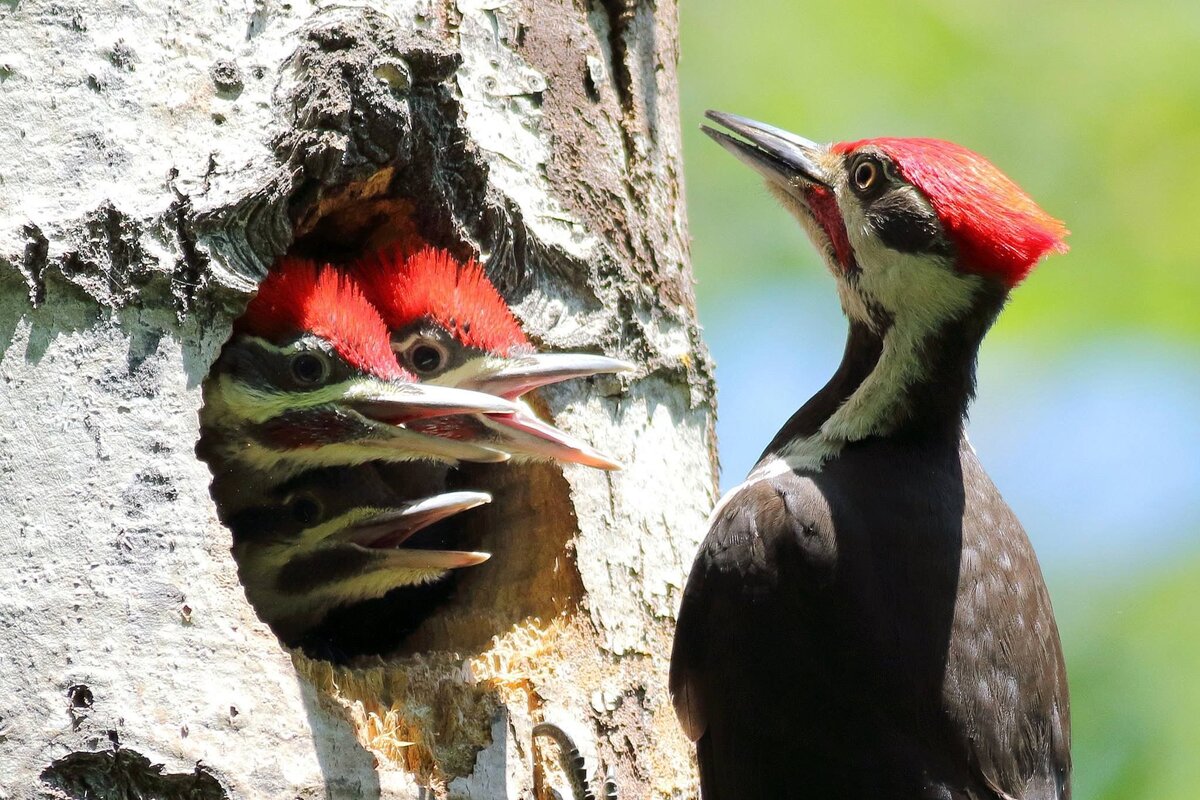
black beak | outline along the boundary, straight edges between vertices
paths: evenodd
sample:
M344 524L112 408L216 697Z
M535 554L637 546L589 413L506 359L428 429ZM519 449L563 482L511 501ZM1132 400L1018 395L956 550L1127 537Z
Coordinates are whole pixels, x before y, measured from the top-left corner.
M828 151L827 147L773 126L733 114L709 110L705 116L740 137L736 138L724 132L702 125L701 130L728 150L740 160L757 171L772 183L794 186L797 180L832 188L828 170L821 164Z

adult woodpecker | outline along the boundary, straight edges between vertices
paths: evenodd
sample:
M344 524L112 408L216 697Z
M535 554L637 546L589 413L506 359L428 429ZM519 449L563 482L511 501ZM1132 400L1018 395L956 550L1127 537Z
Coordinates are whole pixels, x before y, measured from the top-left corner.
M488 559L489 553L428 548L414 541L414 535L436 522L492 500L489 494L481 492L439 492L409 485L399 486L371 465L311 470L271 488L253 504L224 518L233 535L233 552L247 596L258 612L285 644L295 645L333 609L381 596L398 587L413 587L436 582L453 569L477 565ZM388 619L389 627L400 621Z
M709 111L708 117L734 134L704 131L764 177L770 190L806 229L835 277L850 331L842 363L830 381L796 412L770 443L747 479L719 502L684 591L671 663L670 688L683 729L696 742L704 800L743 798L1064 800L1070 796L1069 705L1064 664L1052 608L1034 552L1021 526L985 473L964 435L964 418L974 391L977 349L1011 290L1046 252L1064 249L1065 229L986 159L956 144L928 139L881 138L824 146L746 118Z
M492 413L454 418L454 426L470 426L476 441L511 452L516 459L552 459L606 469L619 469L619 464L587 444L540 420L520 397L535 388L573 378L628 371L634 366L621 360L585 353L537 353L501 295L475 261L461 262L446 251L430 247L409 251L395 246L366 256L357 263L355 272L391 332L392 347L401 366L426 383L484 392L514 401L518 408L510 414ZM444 426L441 420L415 421L411 429L435 433Z

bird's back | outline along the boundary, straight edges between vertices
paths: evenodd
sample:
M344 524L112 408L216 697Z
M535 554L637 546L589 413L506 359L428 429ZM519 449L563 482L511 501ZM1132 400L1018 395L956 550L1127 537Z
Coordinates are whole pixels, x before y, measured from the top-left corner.
M705 800L744 798L1018 798L1022 800L1068 799L1069 756L1066 681L1049 599L1028 539L969 449L956 438L929 443L870 439L850 445L816 474L783 473L748 484L716 514L683 598L672 666L672 689L684 728L697 740Z

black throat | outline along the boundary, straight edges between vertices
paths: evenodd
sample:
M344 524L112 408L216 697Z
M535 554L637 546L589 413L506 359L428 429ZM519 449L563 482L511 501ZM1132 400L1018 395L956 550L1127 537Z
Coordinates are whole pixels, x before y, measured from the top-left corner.
M921 378L902 386L875 385L875 390L900 392L896 414L880 422L878 435L897 438L959 435L975 392L977 355L981 341L1007 300L1007 290L988 281L982 285L969 311L928 332L914 356L922 363ZM873 327L860 320L851 319L842 361L830 381L792 415L760 456L759 463L778 454L791 444L817 435L825 423L864 383L871 374L883 367L885 342L893 327L893 322L880 313Z

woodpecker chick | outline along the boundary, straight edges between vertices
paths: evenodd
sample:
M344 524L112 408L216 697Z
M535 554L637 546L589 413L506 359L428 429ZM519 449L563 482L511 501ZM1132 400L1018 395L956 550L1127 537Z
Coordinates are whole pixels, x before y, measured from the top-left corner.
M421 433L410 428L414 421L477 412L518 413L519 406L492 395L421 383L396 363L382 320L354 281L332 268L288 258L267 277L236 326L204 387L200 452L217 474L237 473L251 484L266 487L313 467L350 465L376 460L395 462L422 459L453 463L460 460L486 462L505 461L509 455L469 436L441 437L435 427Z
M482 492L448 492L405 500L398 489L383 480L375 467L362 466L351 468L328 468L301 474L268 491L257 503L225 517L234 538L233 552L247 596L260 615L286 644L294 644L333 608L379 597L394 589L434 582L453 569L481 564L489 558L489 553L421 548L412 537L440 520L491 501L491 496Z
M762 798L1065 800L1070 797L1069 702L1061 647L1048 593L1027 535L986 474L964 436L964 416L974 393L977 348L1010 292L1046 253L1065 249L1066 230L983 157L953 143L927 139L882 138L824 146L753 120L710 111L708 116L733 134L704 128L711 137L763 176L770 190L805 228L833 274L850 327L845 353L836 374L780 429L746 480L718 503L684 591L671 661L670 688L681 724L697 745L703 799Z
M428 247L409 253L397 248L380 251L359 261L356 273L390 331L392 347L401 366L425 383L489 393L513 401L519 408L513 413L493 413L418 421L411 426L415 430L447 436L462 435L509 453L516 459L552 459L606 469L618 469L620 465L611 458L538 418L520 397L531 390L568 379L631 370L634 365L621 360L585 353L538 353L520 327L510 308L476 262L461 263L446 251Z

